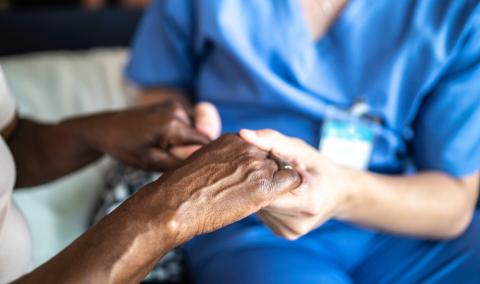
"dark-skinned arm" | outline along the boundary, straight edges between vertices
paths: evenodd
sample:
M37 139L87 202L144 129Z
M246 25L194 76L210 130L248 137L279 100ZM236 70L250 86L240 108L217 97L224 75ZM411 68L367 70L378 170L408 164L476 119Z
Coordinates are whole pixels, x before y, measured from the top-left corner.
M248 144L235 135L226 135L204 147L190 157L177 168L164 174L159 180L143 188L63 251L48 262L13 283L137 283L142 280L162 255L172 248L181 244L195 236L216 230L256 212L269 204L275 199L297 187L301 182L299 175L292 170L280 170L274 160L270 159L268 153L260 150Z
M169 149L174 146L196 144L204 145L210 141L207 137L199 133L193 128L191 115L185 107L177 103L164 103L145 107L116 112L110 112L67 120L56 124L45 124L26 119L15 119L3 133L15 159L17 170L17 187L23 187L32 186L48 182L72 172L96 160L104 154L108 154L131 166L147 170L165 170L175 166L181 161L176 157L170 154Z
M48 124L40 123L25 119L18 119L11 135L7 137L7 142L15 159L17 171L16 187L23 187L32 186L44 183L65 175L87 165L101 157L102 153L93 149L81 140L78 134L79 130L69 125L71 123Z

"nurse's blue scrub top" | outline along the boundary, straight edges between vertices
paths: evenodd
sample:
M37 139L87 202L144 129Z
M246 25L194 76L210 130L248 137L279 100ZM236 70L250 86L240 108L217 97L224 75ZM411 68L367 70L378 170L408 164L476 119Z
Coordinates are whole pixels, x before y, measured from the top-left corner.
M219 107L225 132L237 131L241 128L272 128L291 136L300 137L317 148L319 142L320 129L327 106L348 107L359 98L363 98L384 123L375 144L369 167L373 171L388 173L403 173L411 166L419 170L439 170L455 176L464 176L478 171L480 166L480 6L477 1L424 0L420 1L351 0L325 36L318 42L312 41L299 0L154 0L147 12L136 37L126 75L135 83L143 87L173 86L189 90L196 101L211 101Z

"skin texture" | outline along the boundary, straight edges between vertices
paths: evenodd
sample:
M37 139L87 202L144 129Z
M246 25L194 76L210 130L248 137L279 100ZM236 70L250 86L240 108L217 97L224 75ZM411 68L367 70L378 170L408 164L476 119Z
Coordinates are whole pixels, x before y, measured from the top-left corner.
M268 158L269 154L245 142L236 135L229 134L222 137L199 150L174 170L167 172L157 181L142 189L63 251L48 262L14 283L139 283L164 253L197 235L213 231L256 212L269 204L275 199L291 191L301 183L300 177L295 171L278 169L276 162Z
M182 145L203 145L212 140L196 130L193 125L193 112L186 107L176 102L164 102L164 103L122 111L103 113L91 116L76 118L61 122L57 124L46 124L24 119L16 120L7 128L8 132L5 137L15 159L18 174L17 179L17 187L32 186L50 181L74 171L96 160L104 154L110 155L128 165L147 170L165 170L176 167L182 159L170 153L172 148Z
M332 218L338 219L383 231L432 239L449 239L460 235L469 225L475 209L479 188L479 173L458 179L439 172L421 172L411 176L390 176L349 169L338 165L326 158L316 150L301 140L285 136L273 130L264 130L258 131L242 130L240 134L242 138L262 149L273 153L294 165L295 170L301 174L303 182L296 190L276 200L258 213L259 217L278 235L291 239L296 239L308 233Z
M200 102L193 107L194 123L196 130L213 140L219 138L221 131L221 120L218 111L214 105L208 102ZM151 88L149 89L144 89L139 92L137 101L137 105L142 106L147 106L165 102L168 101L174 101L186 106L190 106L187 93L181 90L173 88ZM172 147L170 152L179 159L185 159L202 146L203 145L190 145L186 146L180 146Z

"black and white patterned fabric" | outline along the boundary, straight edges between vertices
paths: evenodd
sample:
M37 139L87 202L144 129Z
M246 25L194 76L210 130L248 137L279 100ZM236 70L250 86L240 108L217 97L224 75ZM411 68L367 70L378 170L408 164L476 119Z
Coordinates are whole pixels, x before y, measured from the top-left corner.
M120 164L116 164L111 170L107 177L106 190L102 193L101 198L92 218L92 224L94 224L111 212L129 197L145 185L154 181L160 177L162 173L147 172L136 170ZM143 283L175 284L185 283L186 277L182 254L180 248L176 248L168 253L156 264L154 268L145 279Z

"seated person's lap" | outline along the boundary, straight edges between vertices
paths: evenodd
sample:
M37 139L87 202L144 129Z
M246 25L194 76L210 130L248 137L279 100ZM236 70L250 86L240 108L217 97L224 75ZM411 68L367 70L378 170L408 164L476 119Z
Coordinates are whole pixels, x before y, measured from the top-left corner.
M425 241L371 232L339 222L331 222L295 242L291 242L275 237L254 218L250 218L204 237L197 238L185 246L187 262L197 283L321 283L479 283L480 243L478 239L480 232L480 213L477 212L472 223L466 232L457 239L441 242Z

